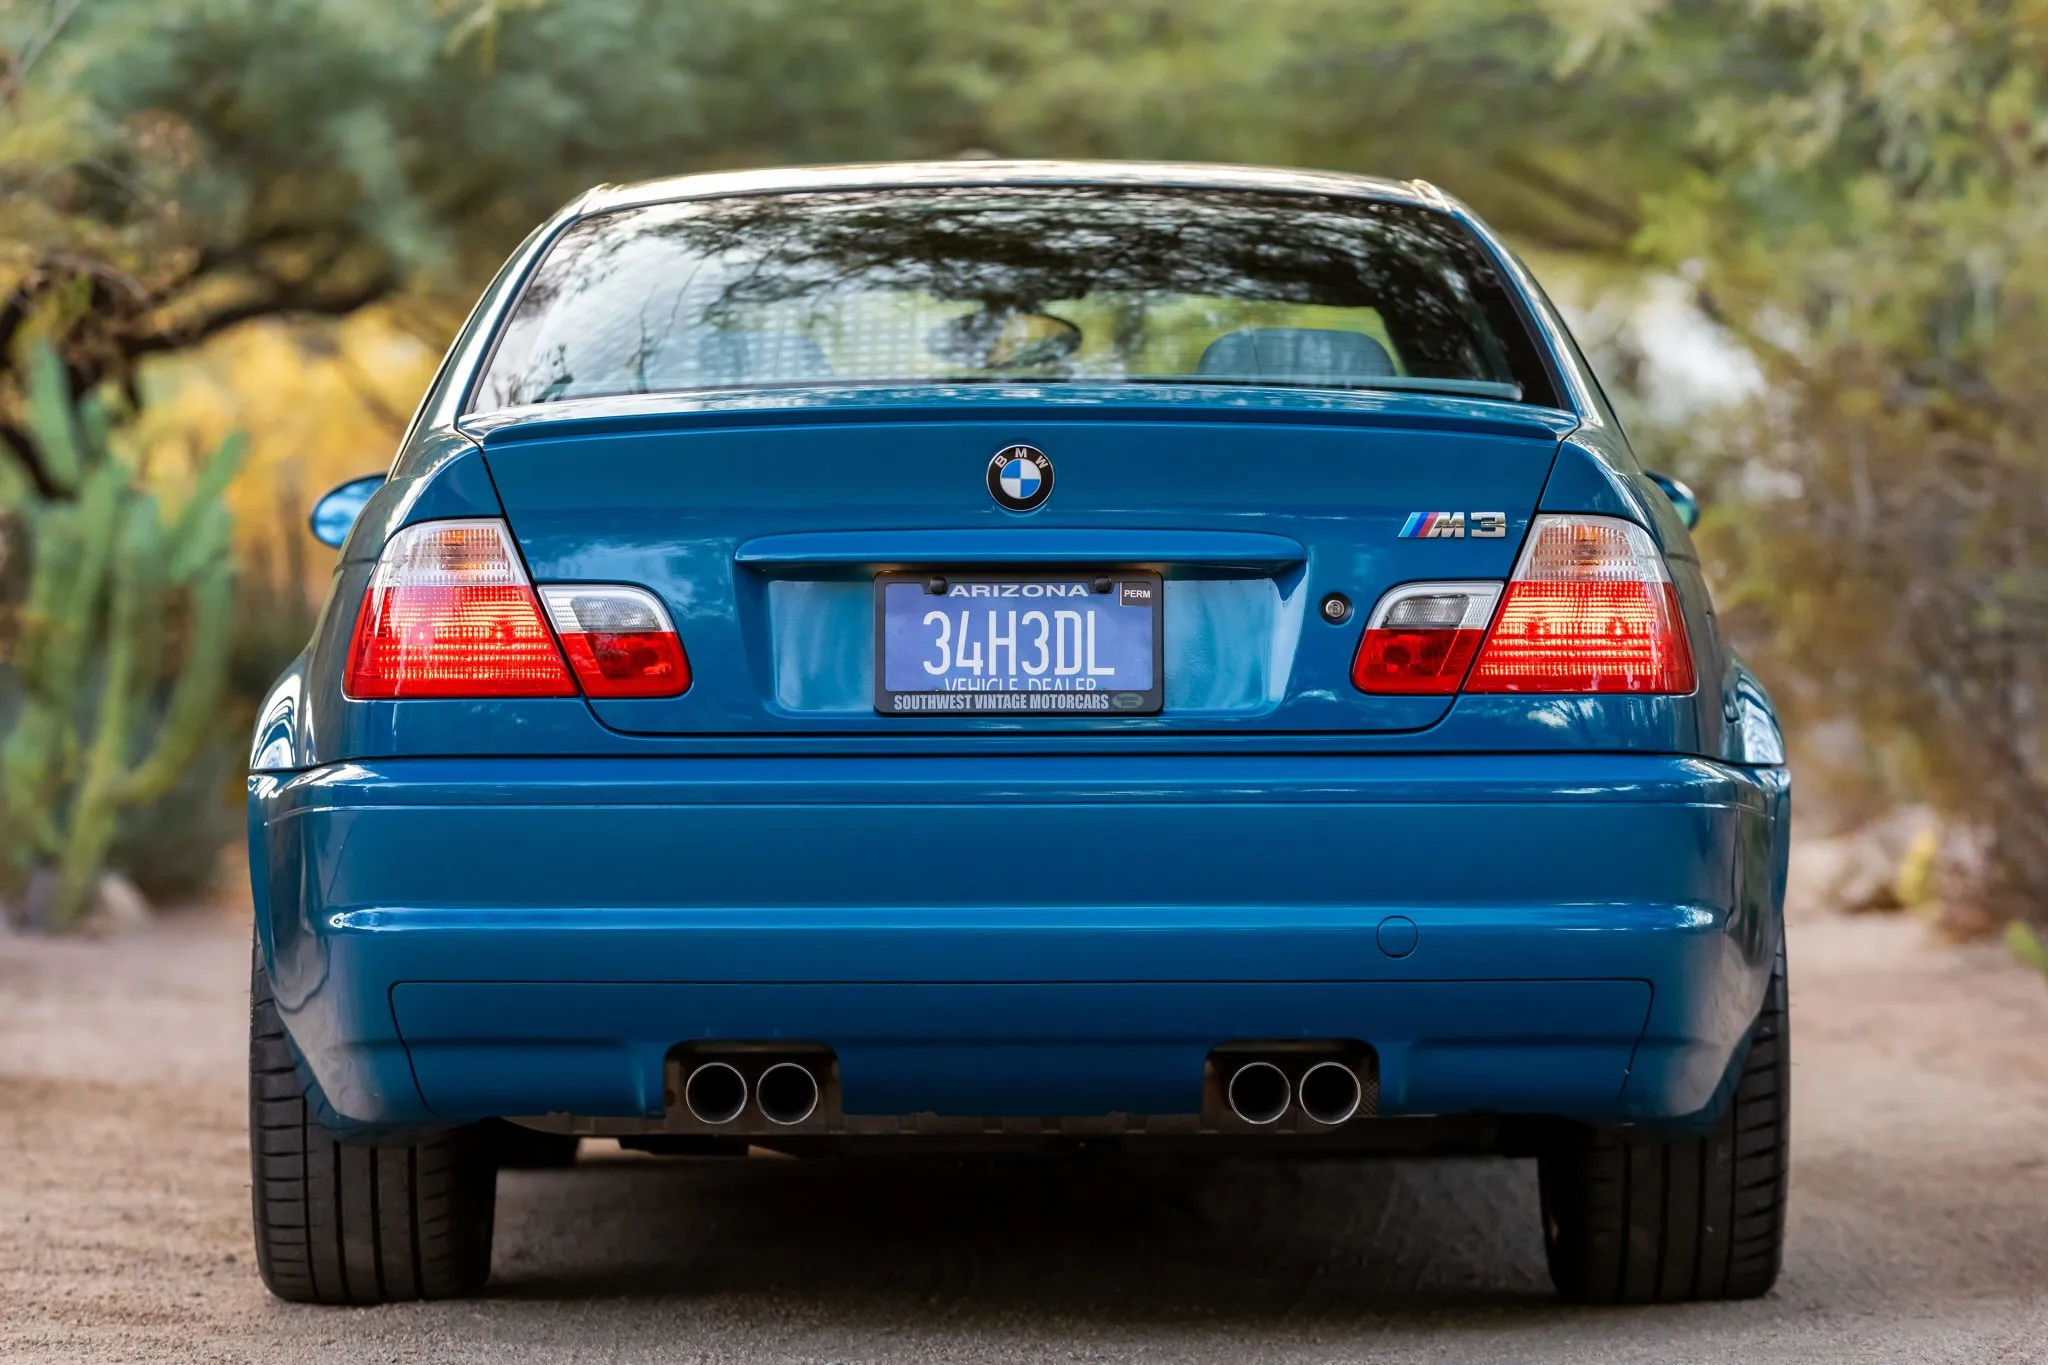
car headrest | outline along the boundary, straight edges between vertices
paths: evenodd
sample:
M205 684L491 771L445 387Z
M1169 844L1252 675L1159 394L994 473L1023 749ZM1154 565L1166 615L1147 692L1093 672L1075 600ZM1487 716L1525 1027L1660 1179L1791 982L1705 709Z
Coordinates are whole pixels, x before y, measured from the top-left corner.
M1245 381L1340 385L1367 381L1396 374L1390 354L1378 340L1361 333L1331 329L1277 327L1243 329L1221 336L1205 349L1195 372L1204 377Z

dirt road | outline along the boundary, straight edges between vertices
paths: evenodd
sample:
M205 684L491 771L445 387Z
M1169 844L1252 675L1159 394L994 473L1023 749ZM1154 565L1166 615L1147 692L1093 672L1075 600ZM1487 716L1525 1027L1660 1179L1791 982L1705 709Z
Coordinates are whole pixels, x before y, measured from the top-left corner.
M496 1274L487 1301L346 1312L278 1305L258 1285L249 1252L242 1079L246 930L228 918L199 916L112 945L0 939L0 1359L307 1362L740 1360L1109 1361L1375 1360L1940 1361L2048 1360L2048 989L1990 948L1941 948L1911 919L1806 918L1791 931L1796 1140L1789 1259L1778 1291L1758 1303L1621 1311L1568 1310L1551 1299L1543 1273L1532 1165L1505 1161L1150 1170L1119 1165L846 1167L767 1161L713 1167L590 1152L575 1170L502 1176Z

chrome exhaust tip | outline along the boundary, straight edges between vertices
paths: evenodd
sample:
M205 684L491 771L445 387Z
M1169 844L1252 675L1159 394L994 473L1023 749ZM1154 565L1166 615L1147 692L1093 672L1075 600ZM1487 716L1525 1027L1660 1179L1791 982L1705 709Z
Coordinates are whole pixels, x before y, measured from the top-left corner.
M1351 1067L1336 1061L1322 1061L1309 1068L1302 1076L1297 1088L1299 1101L1307 1118L1326 1126L1335 1126L1346 1122L1358 1112L1362 1101L1362 1090L1358 1077Z
M784 1127L803 1123L815 1113L820 1101L820 1088L817 1080L808 1068L793 1062L779 1062L767 1068L760 1076L756 1084L757 1101L762 1114L770 1122Z
M689 1112L698 1122L712 1126L723 1125L737 1119L745 1109L748 1095L747 1081L740 1071L729 1063L714 1061L701 1064L691 1071L684 1086L684 1101Z
M1226 1089L1226 1099L1233 1114L1241 1121L1257 1126L1271 1125L1285 1115L1291 1102L1291 1086L1285 1074L1277 1065L1263 1061L1253 1061L1239 1067L1231 1076Z

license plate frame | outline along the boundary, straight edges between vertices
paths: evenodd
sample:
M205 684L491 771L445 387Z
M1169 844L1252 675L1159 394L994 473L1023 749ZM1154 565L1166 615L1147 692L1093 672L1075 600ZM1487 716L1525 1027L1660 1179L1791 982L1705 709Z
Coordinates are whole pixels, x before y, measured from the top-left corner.
M877 713L888 716L1086 718L1103 719L1152 716L1162 712L1164 696L1164 584L1158 571L1110 568L1032 570L931 570L882 572L874 575L874 705ZM967 602L1023 612L1075 601L1118 611L1144 611L1149 619L1150 684L1145 689L1048 686L1018 690L944 687L900 688L889 687L889 605L891 587L915 587L926 605ZM1028 585L1085 585L1086 596L1026 596ZM989 585L994 591L987 595L972 594L973 585ZM929 592L934 579L946 583L943 595ZM1106 593L1093 590L1105 578L1111 585ZM966 597L953 595L955 585L970 589ZM1014 584L1014 596L1001 591Z

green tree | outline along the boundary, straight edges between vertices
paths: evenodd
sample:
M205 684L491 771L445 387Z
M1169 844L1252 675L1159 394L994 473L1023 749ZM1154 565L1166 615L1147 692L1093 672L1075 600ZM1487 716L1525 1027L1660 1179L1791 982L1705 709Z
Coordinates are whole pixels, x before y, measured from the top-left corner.
M46 496L57 489L25 427L19 342L42 335L58 345L75 396L107 380L134 390L137 365L150 355L195 344L248 319L291 313L344 314L402 289L469 289L535 221L595 181L754 161L951 152L960 144L952 99L918 75L918 4L639 3L433 6L403 0L41 0L0 10L0 248L0 437L13 461Z

